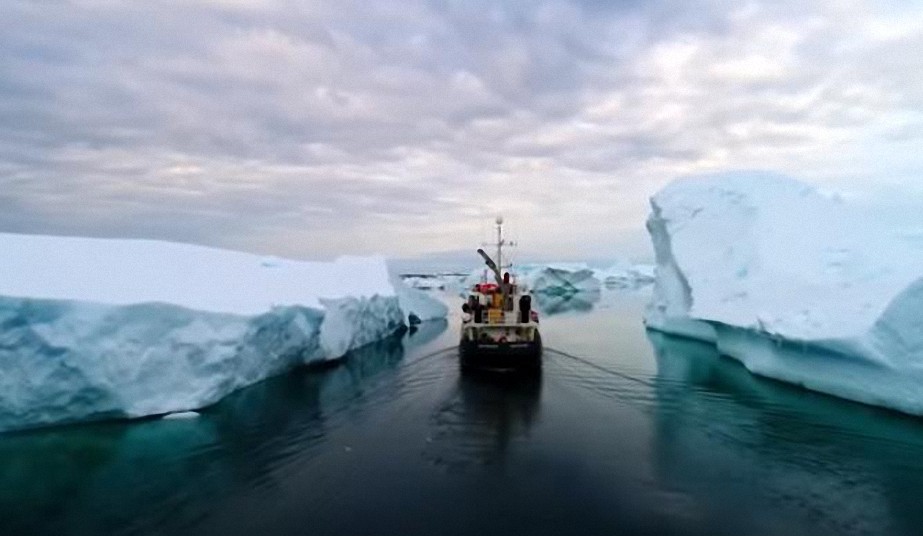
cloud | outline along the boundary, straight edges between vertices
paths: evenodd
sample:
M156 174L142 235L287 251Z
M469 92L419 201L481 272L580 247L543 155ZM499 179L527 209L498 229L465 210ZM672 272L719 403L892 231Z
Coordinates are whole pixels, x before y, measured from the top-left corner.
M918 183L923 161L923 56L923 9L856 2L623 2L573 1L241 2L225 0L183 5L165 2L4 2L0 18L0 230L162 238L306 257L379 251L396 256L459 247L478 241L482 221L501 211L518 227L521 243L546 257L600 256L636 239L642 231L648 196L675 176L739 168L770 169L873 198L876 188L898 189Z

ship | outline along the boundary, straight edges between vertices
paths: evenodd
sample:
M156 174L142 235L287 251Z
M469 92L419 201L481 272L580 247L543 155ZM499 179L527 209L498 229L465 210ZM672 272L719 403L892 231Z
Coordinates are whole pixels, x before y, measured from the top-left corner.
M459 354L462 369L529 370L540 370L542 361L542 342L539 326L539 313L532 308L532 297L524 286L519 285L511 270L513 265L503 265L503 247L508 244L503 235L503 219L499 216L496 220L497 237L495 258L491 258L484 249L476 250L487 266L488 275L467 290L467 298L462 307L462 321L460 329Z

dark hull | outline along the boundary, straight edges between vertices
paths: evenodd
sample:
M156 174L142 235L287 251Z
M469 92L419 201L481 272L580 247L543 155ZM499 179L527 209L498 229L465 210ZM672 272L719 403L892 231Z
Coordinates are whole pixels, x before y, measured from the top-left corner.
M535 341L524 343L488 343L473 341L461 341L459 348L459 354L462 368L493 369L541 369L542 344L541 339L537 334Z

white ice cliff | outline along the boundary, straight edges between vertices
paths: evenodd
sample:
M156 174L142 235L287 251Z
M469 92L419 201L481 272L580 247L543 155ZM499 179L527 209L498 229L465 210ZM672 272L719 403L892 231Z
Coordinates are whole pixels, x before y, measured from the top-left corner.
M391 282L383 258L343 258L331 263L301 262L184 244L141 240L117 240L0 234L0 431L55 423L114 417L133 417L189 410L209 405L232 391L301 364L340 357L351 350L390 335L404 323L410 312L424 319L439 317L445 306L433 299Z
M859 218L839 199L826 196L809 186L791 179L755 174L679 180L652 197L648 228L654 244L657 262L655 290L645 318L649 328L714 342L721 353L740 360L751 372L845 398L923 416L923 253L866 219Z

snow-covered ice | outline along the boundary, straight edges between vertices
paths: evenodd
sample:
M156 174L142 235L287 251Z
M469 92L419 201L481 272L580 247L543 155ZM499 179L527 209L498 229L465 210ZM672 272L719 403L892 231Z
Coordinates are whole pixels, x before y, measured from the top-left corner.
M654 329L714 342L721 353L740 360L751 372L837 396L918 415L923 414L923 252L866 219L860 218L838 198L825 196L810 186L790 179L760 174L739 174L676 181L651 199L652 211L647 223L655 248L657 262L655 290L646 315L646 324Z
M439 317L445 306L433 298L392 282L383 258L344 257L332 263L294 261L199 246L147 240L119 240L0 234L0 431L52 423L116 417L134 417L190 410L209 405L232 391L303 363L340 357L349 351L387 336L403 325L411 312L424 319Z

